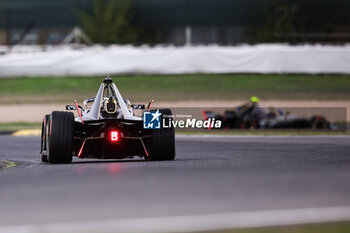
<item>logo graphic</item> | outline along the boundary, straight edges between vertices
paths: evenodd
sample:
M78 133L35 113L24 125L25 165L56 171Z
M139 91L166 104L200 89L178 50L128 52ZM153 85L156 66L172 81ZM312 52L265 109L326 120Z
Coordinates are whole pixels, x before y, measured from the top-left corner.
M158 110L155 112L144 112L143 115L143 128L146 129L159 129L161 128L161 124L160 117L162 114L158 112L160 111Z

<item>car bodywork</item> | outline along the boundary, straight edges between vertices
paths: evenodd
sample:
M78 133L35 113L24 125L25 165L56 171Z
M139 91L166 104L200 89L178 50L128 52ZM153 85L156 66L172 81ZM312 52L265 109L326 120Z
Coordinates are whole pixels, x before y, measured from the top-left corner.
M65 110L77 110L78 116L74 118L73 127L72 155L81 158L117 159L130 158L136 156L143 157L146 159L151 158L150 154L152 142L152 135L160 132L150 129L144 129L143 124L143 117L135 114L135 109L143 113L145 105L131 105L129 100L123 98L117 87L108 76L100 86L95 97L84 101L84 107L80 106L75 100L75 105L67 105ZM41 155L43 161L51 159L44 159L50 155L50 139L53 117L54 113L45 116L43 123L42 144ZM174 129L172 129L169 140L171 145L173 143ZM153 101L150 101L147 107L147 111L151 111ZM88 108L89 103L93 104ZM174 145L169 146L174 148ZM174 155L175 157L175 147L174 150Z
M256 128L271 129L275 128L294 129L335 129L336 127L326 120L325 116L317 115L313 116L310 118L287 112L283 111L282 109L277 107L261 108L257 102L253 101L249 101L249 102L232 110L225 110L224 115L213 113L215 112L204 110L203 115L204 119L212 118L219 119L223 122L222 128L239 129L247 129Z
M144 130L142 118L134 115L131 110L132 106L127 106L118 89L114 83L107 83L110 81L106 81L101 84L90 110L86 110L76 106L76 110L80 110L80 116L75 118L74 131L74 153L80 158L120 158L133 157L134 155L147 156L148 154L145 144L150 135L150 130ZM110 96L116 97L119 109L113 113L108 113L105 104ZM112 132L116 133L115 140L112 140Z

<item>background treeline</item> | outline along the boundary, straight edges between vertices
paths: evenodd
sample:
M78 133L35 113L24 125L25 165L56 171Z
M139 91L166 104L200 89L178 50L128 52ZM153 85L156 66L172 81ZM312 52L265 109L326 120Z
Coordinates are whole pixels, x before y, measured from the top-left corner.
M33 0L29 1L23 0L0 0L0 31L12 31L50 30L54 28L71 28L80 24L95 43L131 43L138 44L147 43L152 44L173 42L178 37L184 35L184 28L189 25L193 30L193 37L199 43L208 43L205 37L215 37L214 42L226 44L242 43L277 42L301 43L305 42L326 43L342 43L350 41L350 1L344 0L217 0L89 0ZM225 35L230 35L222 39Z

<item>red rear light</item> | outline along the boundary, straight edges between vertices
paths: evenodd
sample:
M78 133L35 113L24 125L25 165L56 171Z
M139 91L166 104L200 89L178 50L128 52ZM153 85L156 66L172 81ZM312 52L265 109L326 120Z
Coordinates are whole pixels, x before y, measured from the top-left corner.
M109 137L111 142L115 142L119 141L120 136L119 138L119 132L117 131L110 131L110 137Z

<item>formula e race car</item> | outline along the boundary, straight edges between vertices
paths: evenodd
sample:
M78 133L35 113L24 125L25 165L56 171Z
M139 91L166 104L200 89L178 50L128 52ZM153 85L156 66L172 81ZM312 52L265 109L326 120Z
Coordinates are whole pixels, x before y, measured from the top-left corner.
M151 110L153 101L150 101L145 111L145 105L131 105L129 100L122 97L116 85L113 83L111 78L107 77L103 81L97 93L96 97L88 99L84 101L84 107L80 106L75 100L75 105L67 105L65 110L76 110L78 114L76 118L72 112L60 111L54 111L44 117L42 125L41 144L41 149L40 154L42 162L57 163L70 163L73 155L82 158L117 159L130 158L138 156L147 160L174 160L175 156L175 131L172 125L166 128L161 127L162 118L167 117L167 121L172 121L171 117L172 113L170 109L163 109ZM152 123L147 125L143 122L146 115L151 117L150 121L157 121L158 125L155 129ZM142 112L141 116L137 116L136 111Z
M271 107L267 108L260 108L258 103L260 99L254 96L245 104L233 110L226 110L224 115L217 114L210 111L203 111L203 115L205 119L214 118L223 121L222 128L241 129L251 129L255 128L274 129L278 128L289 129L336 129L336 127L328 121L327 121L325 117L320 115L315 115L310 118L287 112L285 112L280 108Z

